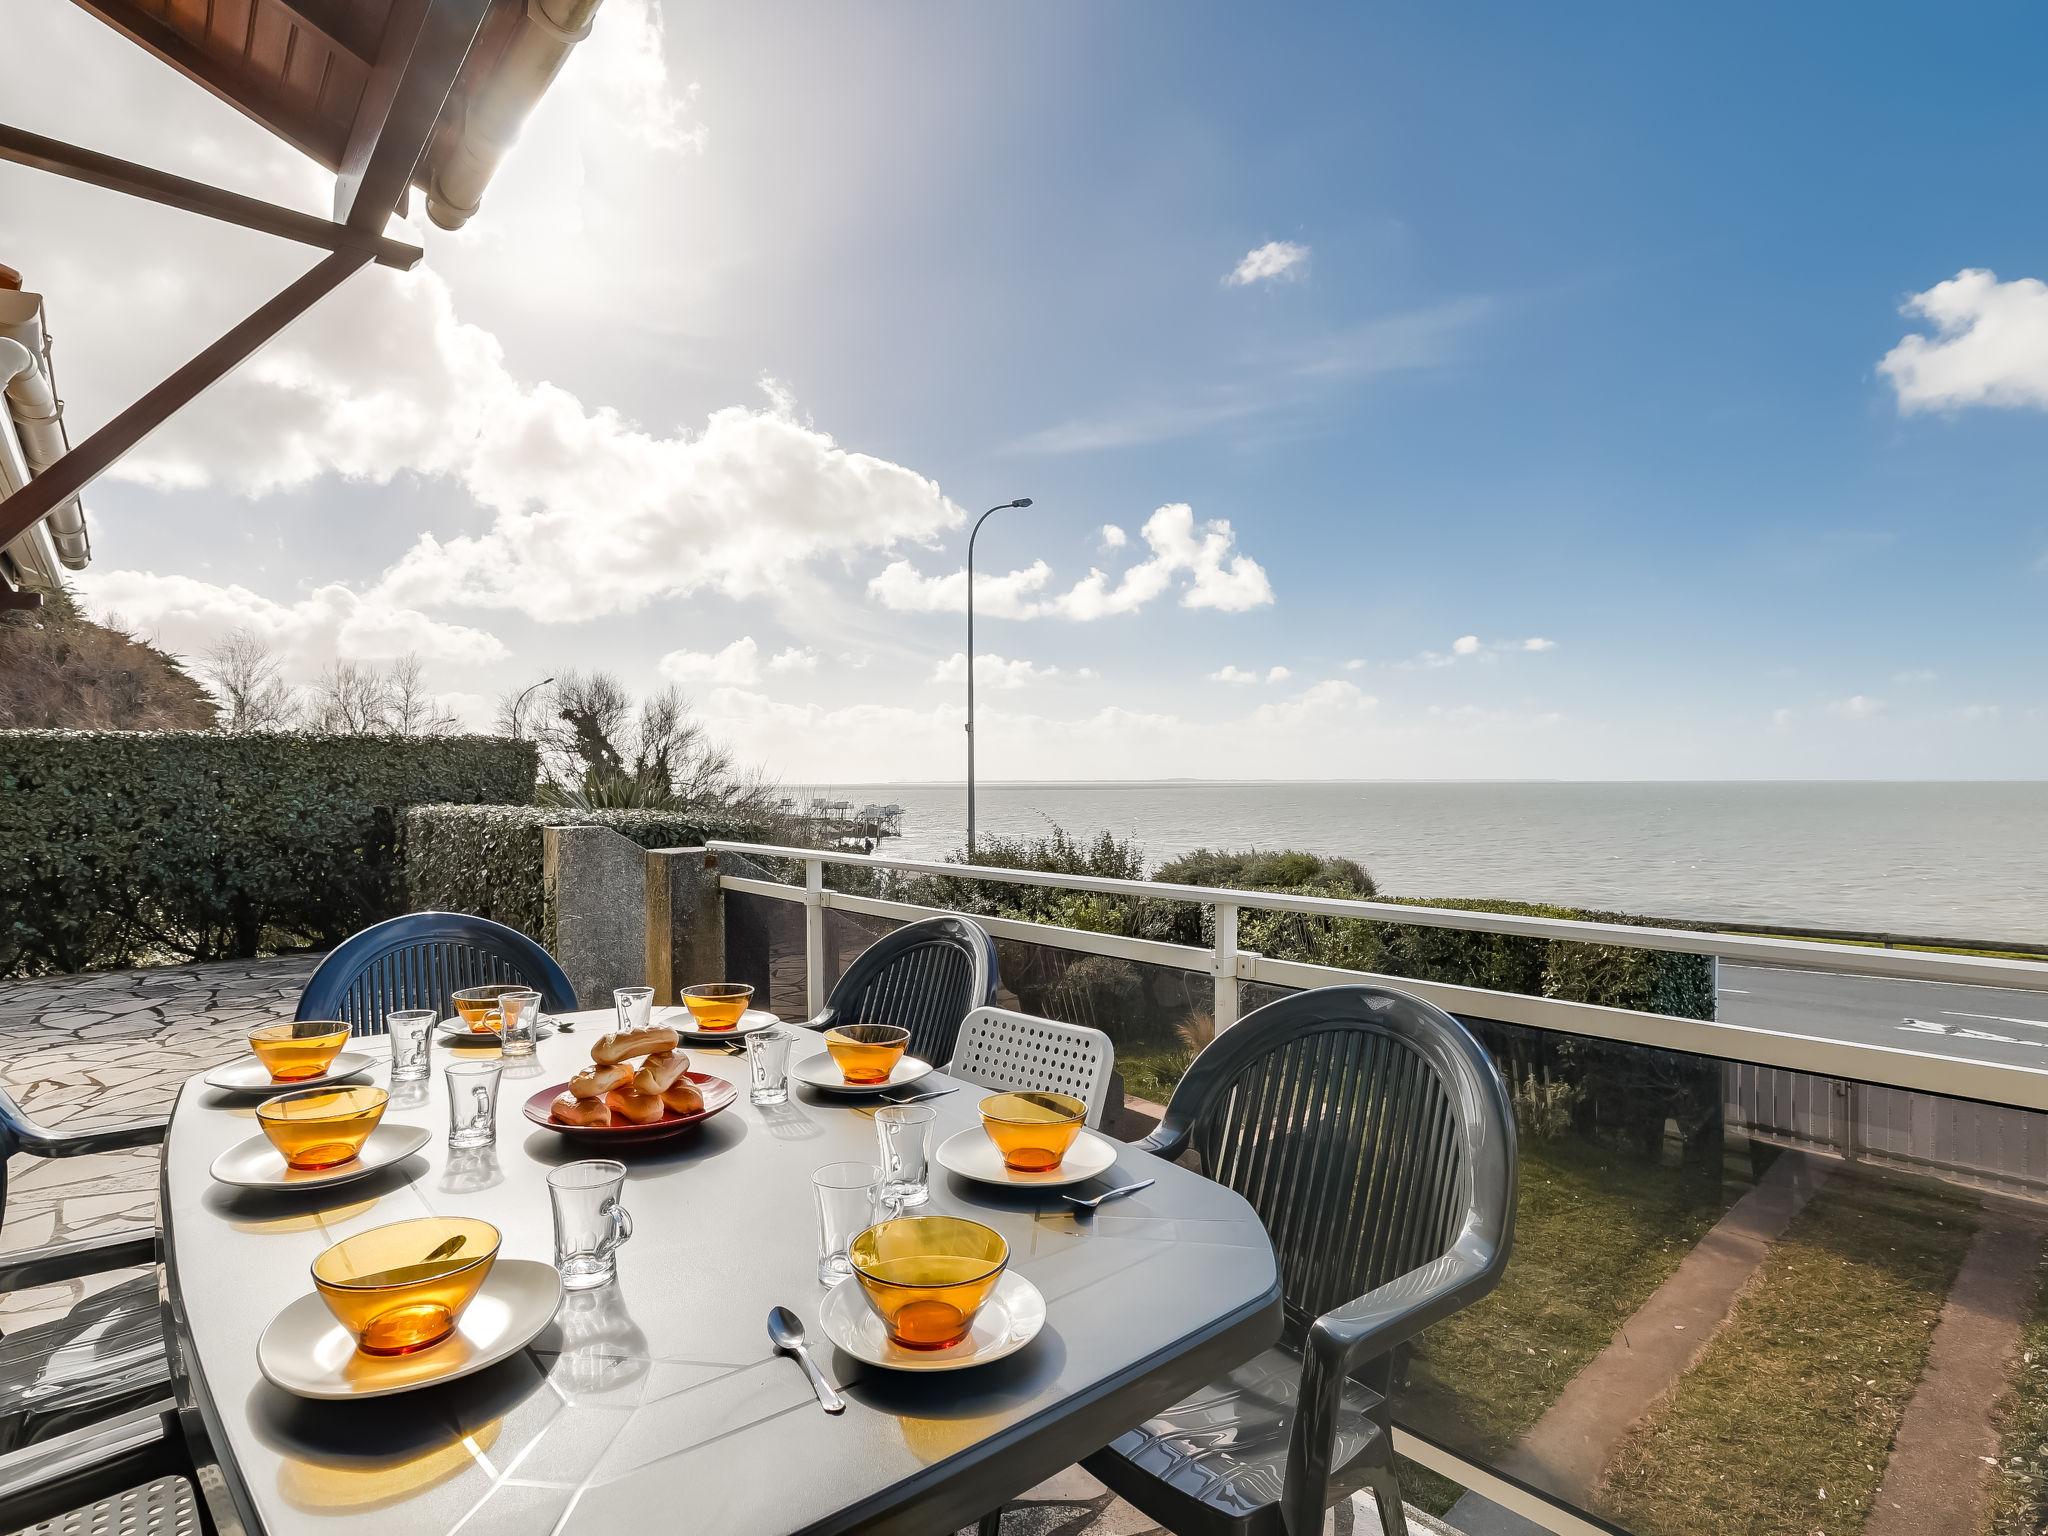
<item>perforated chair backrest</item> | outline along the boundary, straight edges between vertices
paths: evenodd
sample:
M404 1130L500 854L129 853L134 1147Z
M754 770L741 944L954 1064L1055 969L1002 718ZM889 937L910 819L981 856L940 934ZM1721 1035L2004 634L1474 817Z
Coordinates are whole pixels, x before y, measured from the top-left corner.
M1057 1092L1080 1098L1088 1105L1087 1125L1100 1127L1114 1066L1114 1047L1106 1034L1099 1030L994 1007L982 1007L970 1014L961 1028L954 1055L946 1070L952 1075L998 1091L1035 1090Z
M1000 980L994 942L985 930L967 918L949 915L912 922L874 941L857 955L832 990L825 1009L831 1023L885 1023L909 1029L908 1053L933 1063L951 1060L962 1021L976 1008L992 1002Z
M325 958L308 982L295 1013L298 1019L343 1019L357 1036L384 1033L387 1013L408 1008L435 1008L445 1017L452 1011L452 992L495 982L523 982L541 994L544 1012L566 1012L577 1008L575 993L565 974L543 947L519 931L487 919L456 913L422 912L389 919L351 936Z
M1512 1113L1497 1069L1463 1024L1429 1003L1388 988L1346 985L1292 995L1252 1012L1205 1047L1171 1098L1165 1125L1188 1130L1206 1175L1236 1190L1256 1208L1274 1244L1289 1320L1303 1324L1445 1254L1474 1215L1503 1252L1511 1233L1515 1152Z

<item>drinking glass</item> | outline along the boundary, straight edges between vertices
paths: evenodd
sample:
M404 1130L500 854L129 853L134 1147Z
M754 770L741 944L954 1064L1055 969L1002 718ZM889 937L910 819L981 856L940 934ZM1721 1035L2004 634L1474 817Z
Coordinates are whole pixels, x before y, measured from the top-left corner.
M393 1082L418 1081L430 1078L432 1033L437 1020L437 1009L409 1009L391 1012L386 1017L392 1057L391 1076Z
M762 1106L786 1103L789 1097L787 1074L793 1037L781 1030L770 1029L755 1032L745 1039L751 1082L749 1097L751 1104Z
M654 993L653 987L638 986L615 989L614 994L618 1030L622 1033L635 1032L649 1027Z
M474 1060L454 1063L443 1069L449 1096L450 1120L449 1147L460 1149L492 1145L496 1139L496 1098L502 1070L502 1062L495 1060Z
M504 993L499 999L501 1056L508 1059L529 1059L535 1056L541 997L536 991L527 990Z
M882 1198L899 1209L920 1206L928 1201L928 1157L930 1130L936 1114L931 1105L886 1105L875 1112L882 1173Z
M556 1265L566 1290L585 1290L610 1283L615 1274L615 1251L632 1236L633 1223L619 1199L627 1169L623 1163L611 1160L590 1160L564 1165L547 1176L553 1211Z
M873 1163L841 1162L821 1166L812 1174L819 1224L818 1278L823 1285L835 1285L852 1274L848 1253L852 1239L874 1223L880 1171Z

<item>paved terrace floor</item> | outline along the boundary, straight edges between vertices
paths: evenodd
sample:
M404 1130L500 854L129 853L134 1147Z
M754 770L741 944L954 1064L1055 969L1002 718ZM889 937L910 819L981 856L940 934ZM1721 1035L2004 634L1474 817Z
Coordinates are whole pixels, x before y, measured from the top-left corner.
M183 1080L223 1059L250 1029L269 1020L289 1019L318 955L0 982L0 1082L32 1116L52 1127L112 1125L167 1113ZM152 1148L55 1161L15 1158L9 1168L0 1253L155 1222L157 1153ZM1165 1536L1158 1527L1076 1466L1034 1489L1005 1513L1004 1536ZM61 1314L115 1277L101 1277L0 1297L0 1334ZM1336 1536L1370 1536L1381 1528L1368 1499L1357 1508L1336 1510L1325 1527ZM1411 1512L1418 1531L1448 1530Z

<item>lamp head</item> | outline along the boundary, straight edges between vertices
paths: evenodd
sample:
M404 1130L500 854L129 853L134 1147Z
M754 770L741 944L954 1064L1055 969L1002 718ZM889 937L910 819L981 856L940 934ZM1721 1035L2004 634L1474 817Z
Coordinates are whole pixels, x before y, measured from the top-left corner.
M1008 505L1014 508L1029 508L1033 503L1031 498L1018 498Z

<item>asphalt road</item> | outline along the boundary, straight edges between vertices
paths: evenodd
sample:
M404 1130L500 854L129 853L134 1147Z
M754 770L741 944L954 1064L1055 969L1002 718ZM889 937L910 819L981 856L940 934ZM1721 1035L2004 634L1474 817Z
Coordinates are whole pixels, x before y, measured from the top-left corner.
M1735 1025L2040 1068L2048 1066L2048 993L1986 987L1859 977L1796 968L1748 966L1722 962L1718 1020Z

